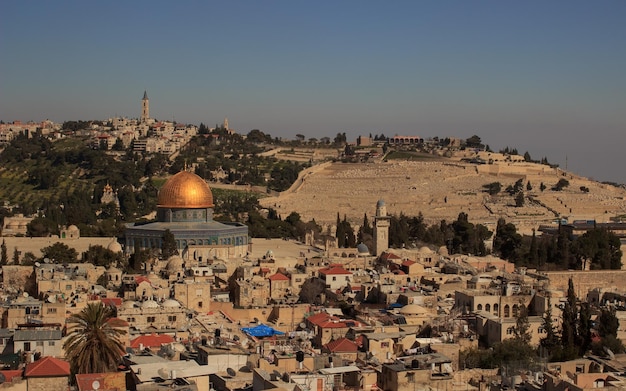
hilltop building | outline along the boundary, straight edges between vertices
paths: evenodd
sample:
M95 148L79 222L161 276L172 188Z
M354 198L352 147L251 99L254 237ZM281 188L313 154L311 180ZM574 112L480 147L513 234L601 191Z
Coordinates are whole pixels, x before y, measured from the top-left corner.
M126 253L131 254L141 249L160 249L165 232L169 230L174 236L179 253L184 260L192 259L199 262L220 258L225 259L245 256L249 249L248 227L241 223L221 223L213 220L213 196L210 188L206 182L196 174L186 171L181 171L170 178L159 191L157 205L157 222L140 225L129 225L126 231Z
M146 123L150 117L149 112L149 100L147 95L147 91L144 91L144 95L142 99L142 106L141 123Z

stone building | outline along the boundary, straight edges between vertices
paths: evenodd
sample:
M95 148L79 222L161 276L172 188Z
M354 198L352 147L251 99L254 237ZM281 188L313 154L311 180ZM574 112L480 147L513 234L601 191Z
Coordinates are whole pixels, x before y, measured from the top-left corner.
M157 221L143 225L131 224L126 227L126 253L131 254L142 249L158 249L162 247L164 236L167 230L173 234L178 251L183 259L192 259L199 262L210 260L215 258L228 259L238 257L244 257L250 250L249 245L248 228L245 224L233 222L221 223L213 220L213 209L214 205L212 192L208 185L202 178L188 171L181 171L170 178L159 191L157 205Z

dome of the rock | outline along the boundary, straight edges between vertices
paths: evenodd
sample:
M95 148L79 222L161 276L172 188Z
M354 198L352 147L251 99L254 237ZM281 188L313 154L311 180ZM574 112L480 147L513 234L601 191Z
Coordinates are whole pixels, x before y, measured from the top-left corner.
M196 174L186 171L181 171L170 178L163 186L160 190L158 196L158 207L163 208L210 208L214 207L212 191L206 182Z

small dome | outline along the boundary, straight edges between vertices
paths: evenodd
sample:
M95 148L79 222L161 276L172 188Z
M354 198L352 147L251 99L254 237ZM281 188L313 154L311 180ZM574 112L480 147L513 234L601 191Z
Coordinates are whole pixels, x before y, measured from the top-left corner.
M114 239L108 244L107 249L116 253L119 253L123 251L121 244L116 240Z
M146 300L141 304L141 308L143 309L154 308L158 308L159 306L157 302L153 300Z
M72 231L74 232L79 231L79 228L75 225L71 224L73 225L70 225L67 229L68 231Z
M400 314L407 315L420 315L428 313L428 311L423 307L419 305L415 304L410 304L403 307L399 310Z
M359 243L361 244L357 245L357 250L359 254L369 254L369 251L368 246L363 243Z
M180 303L177 301L172 299L168 299L163 302L163 307L172 308L176 308L181 307Z
M384 207L386 205L384 199L383 201L382 199L378 201L377 204L377 208Z
M187 171L181 171L170 178L163 186L160 190L158 196L157 206L161 208L214 208L213 197L210 187L202 178L195 174Z
M124 301L122 304L122 308L129 309L131 309L135 307L136 303L135 301L130 300L128 301Z

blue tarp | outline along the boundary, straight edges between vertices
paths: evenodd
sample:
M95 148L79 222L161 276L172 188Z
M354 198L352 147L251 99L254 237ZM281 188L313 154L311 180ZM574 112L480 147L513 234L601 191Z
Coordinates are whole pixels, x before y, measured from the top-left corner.
M240 328L243 332L254 337L267 337L277 335L282 335L286 333L274 329L268 326L263 324L259 324L258 326L254 327L248 327Z

